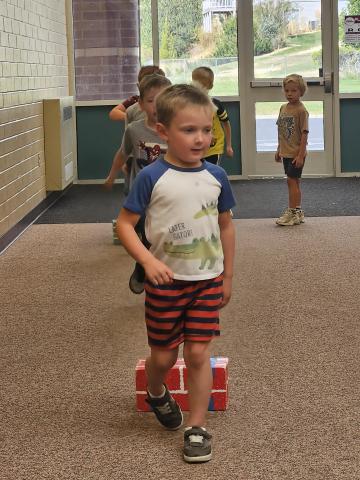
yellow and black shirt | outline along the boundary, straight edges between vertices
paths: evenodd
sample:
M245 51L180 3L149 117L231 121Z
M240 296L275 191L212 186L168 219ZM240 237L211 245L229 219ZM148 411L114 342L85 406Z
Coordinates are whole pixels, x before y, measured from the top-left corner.
M216 98L212 98L213 103L215 108L214 109L213 121L212 130L212 141L209 149L206 154L205 158L212 155L223 154L224 151L225 137L223 128L221 124L223 122L228 122L229 120L227 112L224 107L221 101Z

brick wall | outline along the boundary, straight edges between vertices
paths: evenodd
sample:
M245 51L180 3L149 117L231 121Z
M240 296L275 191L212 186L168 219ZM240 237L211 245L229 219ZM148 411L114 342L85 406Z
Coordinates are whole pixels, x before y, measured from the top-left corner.
M90 100L123 99L137 92L136 84L139 65L138 0L73 0L73 18L76 82L76 100Z
M42 99L61 96L69 94L68 79L68 65L65 8L65 0L0 0L0 162L0 236L4 234L38 204L46 196L45 185L44 144Z

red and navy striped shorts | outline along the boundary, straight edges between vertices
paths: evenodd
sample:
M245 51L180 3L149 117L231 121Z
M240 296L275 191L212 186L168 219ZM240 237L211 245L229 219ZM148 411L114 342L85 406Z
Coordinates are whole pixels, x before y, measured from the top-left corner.
M212 337L220 335L219 324L219 307L222 301L223 289L223 274L215 278L198 281L186 281L174 280L173 284L155 286L147 280L145 284L145 315L148 337L148 341L150 346L168 349L172 349L177 347L186 340L197 341L210 341Z

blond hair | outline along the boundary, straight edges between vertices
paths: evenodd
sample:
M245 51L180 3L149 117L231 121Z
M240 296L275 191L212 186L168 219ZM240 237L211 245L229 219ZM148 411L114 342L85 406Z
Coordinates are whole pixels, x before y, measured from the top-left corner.
M208 108L212 110L213 109L211 100L208 95L198 88L192 85L184 84L176 84L178 85L173 85L167 88L156 97L156 109L158 122L166 126L169 126L173 118L178 111L189 105L191 105Z
M301 75L295 74L290 74L283 79L283 87L285 88L287 84L291 82L296 84L298 87L302 96L304 95L307 89L307 84L303 77Z
M162 75L160 75L156 73L150 75L146 75L141 81L139 85L139 89L140 99L143 100L145 95L150 89L155 88L167 87L167 86L171 85L171 83L169 79Z
M214 81L214 74L211 68L204 66L196 68L192 72L192 79L193 81L198 83L203 87L204 87L208 90L212 89Z

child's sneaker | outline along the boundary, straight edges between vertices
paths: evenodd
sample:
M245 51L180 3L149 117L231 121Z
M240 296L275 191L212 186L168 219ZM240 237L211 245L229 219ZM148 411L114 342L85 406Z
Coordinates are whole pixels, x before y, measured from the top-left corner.
M276 220L276 225L286 226L300 225L300 220L297 214L295 209L287 208L280 217Z
M144 269L141 264L136 263L134 270L129 280L129 287L132 292L136 294L140 294L144 291L145 273Z
M304 211L301 209L297 209L296 212L300 221L300 223L304 223L305 221Z
M170 430L176 430L180 428L183 422L183 415L180 407L171 395L166 385L164 383L165 389L165 393L163 397L159 398L152 398L148 391L147 394L146 402L150 405L158 420L164 427Z
M205 462L211 460L212 456L211 439L212 437L204 428L194 426L184 431L184 448L183 455L185 461L190 463L201 462Z

